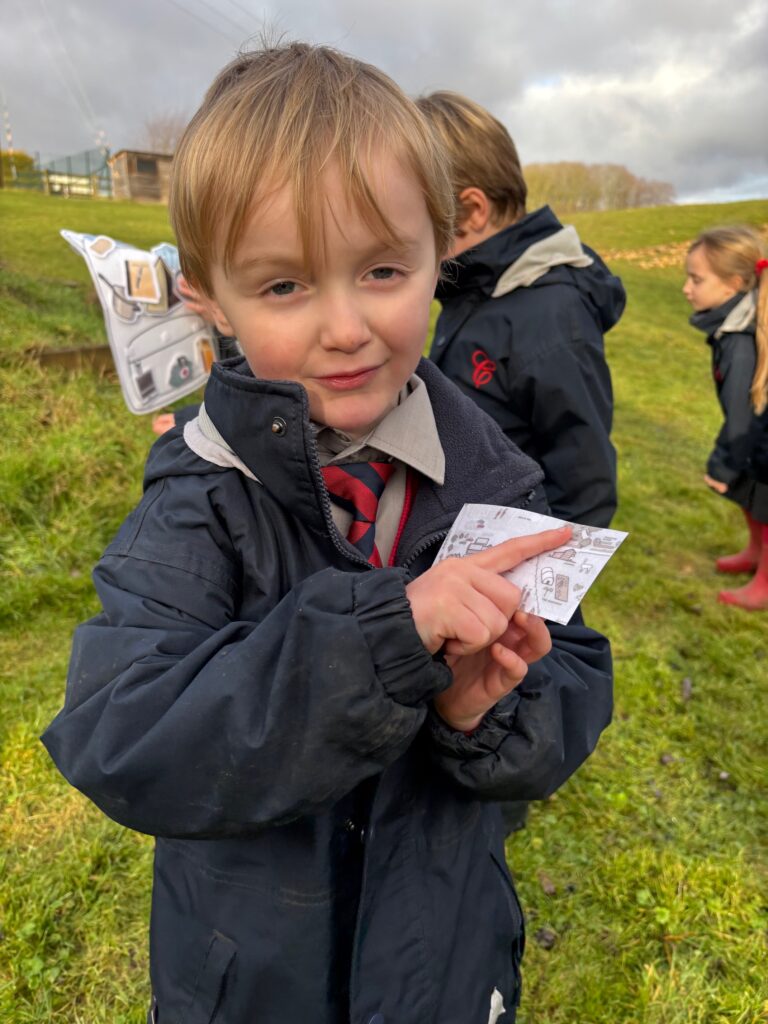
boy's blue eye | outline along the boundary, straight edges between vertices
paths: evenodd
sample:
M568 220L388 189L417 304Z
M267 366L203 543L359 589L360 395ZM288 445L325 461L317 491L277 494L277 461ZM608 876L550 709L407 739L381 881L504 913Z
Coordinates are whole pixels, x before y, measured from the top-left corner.
M282 296L293 294L293 292L296 286L294 281L280 281L270 287L270 292L275 295Z
M378 280L387 280L392 278L396 272L394 268L390 267L379 267L371 271L371 275Z

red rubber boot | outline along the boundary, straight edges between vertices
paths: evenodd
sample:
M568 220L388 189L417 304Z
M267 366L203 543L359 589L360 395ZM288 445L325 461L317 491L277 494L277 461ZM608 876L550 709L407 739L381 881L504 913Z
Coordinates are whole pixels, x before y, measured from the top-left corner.
M746 548L737 554L721 557L716 560L716 567L718 571L729 574L751 573L755 571L760 558L762 547L762 535L763 525L755 521L745 509L744 513L749 531L749 540Z
M746 586L733 590L722 591L718 596L719 602L751 610L763 610L768 609L768 525L762 525L762 552L753 578Z

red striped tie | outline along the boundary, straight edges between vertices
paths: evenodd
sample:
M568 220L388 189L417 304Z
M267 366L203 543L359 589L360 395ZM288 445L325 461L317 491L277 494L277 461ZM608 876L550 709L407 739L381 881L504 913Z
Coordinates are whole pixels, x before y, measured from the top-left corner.
M326 466L321 469L332 502L354 515L346 538L373 566L382 567L382 561L374 540L376 515L379 501L385 486L396 468L393 463L376 461L372 462L349 463L343 466Z

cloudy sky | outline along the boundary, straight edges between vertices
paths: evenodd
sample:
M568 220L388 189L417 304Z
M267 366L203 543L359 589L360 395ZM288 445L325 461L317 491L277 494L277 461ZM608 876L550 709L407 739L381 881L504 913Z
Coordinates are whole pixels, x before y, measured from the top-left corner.
M590 0L387 0L285 0L271 5L260 0L0 0L0 82L16 148L55 157L90 148L101 131L113 150L141 146L146 121L169 112L192 113L217 70L266 25L294 38L330 44L381 66L412 95L444 87L460 91L487 106L511 130L524 163L560 160L622 163L639 176L672 182L682 201L712 201L768 195L768 8L766 0Z

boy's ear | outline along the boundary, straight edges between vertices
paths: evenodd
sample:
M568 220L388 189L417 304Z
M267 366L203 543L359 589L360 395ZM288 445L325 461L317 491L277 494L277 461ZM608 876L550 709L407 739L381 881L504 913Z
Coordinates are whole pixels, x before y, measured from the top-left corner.
M484 232L491 222L493 213L493 207L490 199L482 189L474 186L470 186L462 190L457 197L461 210L459 226L463 231Z
M208 313L207 319L214 324L220 333L228 337L234 337L235 333L234 329L228 320L222 309L213 297L206 296L204 301L207 307Z

